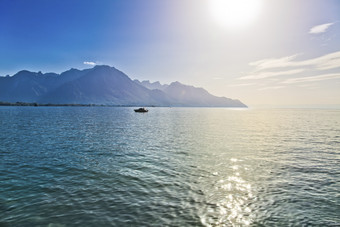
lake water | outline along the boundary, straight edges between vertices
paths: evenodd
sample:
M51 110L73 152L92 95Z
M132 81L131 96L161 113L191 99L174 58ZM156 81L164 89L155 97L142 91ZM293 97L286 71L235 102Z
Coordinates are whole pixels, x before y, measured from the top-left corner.
M133 108L87 107L0 107L0 226L191 226L340 226L340 110L311 110L297 109L243 110L216 108L150 108L148 113L134 113Z

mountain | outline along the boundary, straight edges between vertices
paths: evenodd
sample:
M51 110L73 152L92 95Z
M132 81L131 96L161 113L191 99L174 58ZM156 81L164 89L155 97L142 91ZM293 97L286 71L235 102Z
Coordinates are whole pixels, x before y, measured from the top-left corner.
M38 100L49 92L59 87L67 82L72 81L84 75L88 70L81 70L72 69L61 74L51 73L47 73L43 74L40 72L32 72L25 70L23 70L11 77L8 76L4 77L0 77L0 100L10 102L37 102Z
M137 80L133 80L149 89L157 89L162 91L170 97L174 106L187 106L210 107L221 107L225 106L232 107L248 107L238 100L235 100L223 97L217 97L212 95L202 88L197 88L193 86L185 85L177 81L172 83L169 85L165 84L165 85L160 84L158 81L153 83L147 80L141 82Z
M81 77L63 84L63 85L41 97L38 101L40 103L47 103L47 102L59 104L59 103L74 104L80 103L82 104L91 103L95 104L126 105L166 105L170 104L170 100L163 94L156 91L152 91L134 82L126 75L120 71L112 67L106 66L95 66L93 69L89 70L86 74Z
M214 106L219 107L247 107L239 101L221 97L217 97L210 94L202 88L196 88L192 86L184 85L178 82L171 83L170 85L163 85L158 82L151 83L148 81L139 82L138 80L133 81L124 73L113 67L103 65L88 69L83 70L71 69L60 74L52 73L31 72L26 70L21 71L11 77L0 77L0 101L7 102L35 102L43 104L49 103L58 104L94 104L117 105L146 106L205 106L210 107Z
M141 82L139 80L135 80L133 81L151 90L156 90L154 89L163 90L169 85L164 84L166 85L159 84L161 83L158 81L152 83L148 80L145 80Z
M0 78L0 99L5 101L12 102L20 101L25 102L35 102L36 98L46 93L49 89L49 80L53 84L54 79L54 75L48 75L44 76L41 72L37 73L24 70L19 72L12 77L6 77Z
M217 97L212 95L202 88L197 88L192 86L184 85L178 82L173 82L163 90L173 101L176 106L189 106L212 107L221 107L225 106L232 107L248 107L238 100L235 100L223 97Z

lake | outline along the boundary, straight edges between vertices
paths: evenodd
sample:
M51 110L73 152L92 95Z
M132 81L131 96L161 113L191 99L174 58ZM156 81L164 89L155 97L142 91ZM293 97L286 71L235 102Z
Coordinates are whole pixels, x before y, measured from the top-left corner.
M197 226L340 226L340 110L310 109L236 109L214 108L149 108L149 113L135 113L132 108L96 107L0 107L0 226Z

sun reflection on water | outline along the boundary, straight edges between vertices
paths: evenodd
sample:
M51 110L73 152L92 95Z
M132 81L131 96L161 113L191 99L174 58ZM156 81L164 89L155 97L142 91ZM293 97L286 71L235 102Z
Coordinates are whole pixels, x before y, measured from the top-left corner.
M251 224L253 219L252 211L250 205L253 199L253 189L251 184L242 178L242 171L246 171L249 170L241 165L242 161L234 158L230 159L231 167L230 173L226 176L220 176L223 174L215 174L218 172L212 172L214 177L219 177L221 178L216 180L212 191L208 192L208 201L209 207L206 213L201 218L202 224L206 226L247 226Z

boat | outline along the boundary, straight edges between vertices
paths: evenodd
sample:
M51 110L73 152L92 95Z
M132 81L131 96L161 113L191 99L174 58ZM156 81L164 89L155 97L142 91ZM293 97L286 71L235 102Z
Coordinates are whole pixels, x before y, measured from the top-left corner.
M147 109L143 107L144 108L134 109L135 112L139 112L144 113L149 111Z

